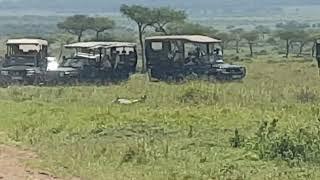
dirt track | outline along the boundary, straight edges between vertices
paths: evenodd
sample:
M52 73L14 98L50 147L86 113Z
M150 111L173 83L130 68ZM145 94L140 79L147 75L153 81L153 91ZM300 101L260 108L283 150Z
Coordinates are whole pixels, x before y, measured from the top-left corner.
M9 180L60 180L60 178L53 176L48 173L44 171L38 171L32 170L28 168L24 165L23 161L33 159L37 157L33 154L33 153L25 151L19 150L18 148L6 146L4 145L0 145L0 179Z

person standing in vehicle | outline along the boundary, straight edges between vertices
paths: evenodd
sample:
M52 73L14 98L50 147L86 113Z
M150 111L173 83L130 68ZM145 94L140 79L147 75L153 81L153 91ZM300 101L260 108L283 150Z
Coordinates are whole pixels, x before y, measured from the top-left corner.
M109 55L107 55L103 57L102 62L101 68L101 72L103 83L106 83L106 81L110 81L110 80L112 73L112 66L111 64Z
M120 52L118 51L116 51L115 59L115 63L114 67L115 71L117 69L120 62Z

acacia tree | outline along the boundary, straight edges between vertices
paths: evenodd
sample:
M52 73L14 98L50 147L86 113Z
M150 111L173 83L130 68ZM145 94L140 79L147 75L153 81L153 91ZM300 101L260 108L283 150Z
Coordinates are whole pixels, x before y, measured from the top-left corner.
M220 32L222 33L218 33L216 37L217 38L221 40L222 40L221 47L222 53L224 53L224 51L229 42L233 40L232 35L226 32Z
M168 7L162 7L158 8L152 9L152 14L153 22L152 26L154 27L156 32L161 32L167 35L168 33L166 29L167 26L172 23L179 23L184 22L184 21L187 17L185 11L181 11L172 9Z
M232 36L234 41L235 41L236 45L236 53L240 53L240 49L239 48L240 42L242 39L241 34L245 31L241 28L235 28L237 29L233 29L229 31L234 35Z
M147 27L151 26L154 24L152 16L152 10L149 8L137 5L127 6L129 5L122 5L120 9L121 13L136 23L138 28L139 38L141 48L142 58L142 72L145 72L146 68L146 65L144 53L144 48L143 35L145 32Z
M280 30L276 32L275 36L280 38L281 40L285 40L286 42L286 56L284 57L288 58L290 50L290 46L291 40L295 37L295 33L294 31L286 30Z
M305 45L309 42L313 40L312 39L311 35L305 31L301 30L303 31L299 31L295 32L294 39L293 41L299 44L299 53L298 51L297 56L301 56Z
M100 33L101 33L107 30L113 29L115 26L115 22L111 19L107 17L96 17L93 19L92 26L91 25L90 29L96 32L96 40L99 40L99 37Z
M82 42L81 41L83 34L86 30L90 29L92 21L92 18L89 17L85 15L73 15L75 16L67 17L64 22L58 23L57 25L59 29L62 29L70 33L71 34L76 35L78 38L78 42Z
M259 38L259 33L256 31L252 31L248 32L245 32L241 34L242 38L246 40L249 46L250 51L250 55L252 58L253 54L253 45Z
M269 27L261 25L258 26L254 29L261 35L262 39L265 39L265 35L270 33L271 31Z

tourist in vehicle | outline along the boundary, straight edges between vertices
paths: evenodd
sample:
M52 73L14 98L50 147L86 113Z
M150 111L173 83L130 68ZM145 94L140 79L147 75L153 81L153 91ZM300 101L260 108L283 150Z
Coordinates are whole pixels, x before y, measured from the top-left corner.
M196 56L195 57L194 53L190 52L188 52L188 55L186 59L185 60L185 65L192 65L196 64L195 60Z
M117 69L120 61L120 53L121 52L117 51L116 50L115 59L114 69Z
M107 55L103 57L102 62L101 69L104 70L112 68L112 65L111 64L109 55Z

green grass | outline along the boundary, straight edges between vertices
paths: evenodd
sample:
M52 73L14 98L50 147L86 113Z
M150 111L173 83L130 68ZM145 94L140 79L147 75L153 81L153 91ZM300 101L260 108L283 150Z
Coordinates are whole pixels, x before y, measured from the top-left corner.
M245 140L244 144L254 138L261 122L276 119L280 120L277 129L279 133L294 132L301 128L317 124L320 96L319 78L317 68L310 62L295 62L267 61L269 57L263 57L264 61L258 60L246 64L249 73L247 78L241 83L212 84L205 82L196 81L178 85L162 83L149 83L144 75L135 75L128 83L107 87L57 87L53 88L39 87L11 87L7 89L0 89L0 130L8 136L2 142L12 143L31 148L39 154L41 159L30 163L34 166L44 168L64 177L77 176L88 179L225 179L320 179L319 171L320 167L317 163L306 161L293 166L281 158L266 159L259 157L259 153L245 145L238 148L231 147L230 139L234 138L234 132L236 128ZM148 97L145 103L130 105L118 105L111 103L116 97L138 98L144 95Z

